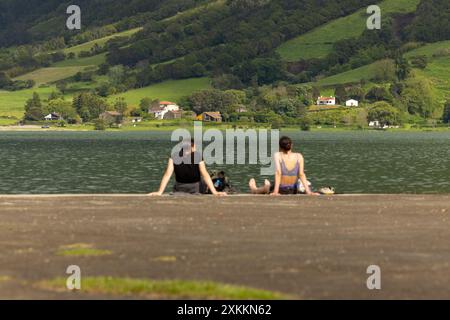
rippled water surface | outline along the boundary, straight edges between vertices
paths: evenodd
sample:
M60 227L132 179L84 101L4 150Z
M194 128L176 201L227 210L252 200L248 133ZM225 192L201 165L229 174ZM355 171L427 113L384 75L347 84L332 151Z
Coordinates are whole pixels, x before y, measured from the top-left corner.
M0 194L45 193L144 193L157 188L172 146L169 133L159 132L0 132ZM321 132L288 132L294 141L294 148L304 154L308 177L316 187L332 185L340 193L450 193L450 133L444 132L397 133L385 132L363 132L354 131L337 133ZM236 187L243 192L247 192L247 182L250 177L258 177L257 181L262 182L263 178L259 176L260 166L256 165L208 166L212 169L225 169Z

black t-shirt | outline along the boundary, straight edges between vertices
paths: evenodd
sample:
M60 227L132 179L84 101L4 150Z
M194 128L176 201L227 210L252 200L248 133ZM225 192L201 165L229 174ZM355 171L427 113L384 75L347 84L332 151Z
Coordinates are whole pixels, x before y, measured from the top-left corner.
M201 176L199 166L199 162L203 160L200 154L195 152L180 158L179 156L171 156L174 161L174 169L176 181L179 183L196 183L201 181Z

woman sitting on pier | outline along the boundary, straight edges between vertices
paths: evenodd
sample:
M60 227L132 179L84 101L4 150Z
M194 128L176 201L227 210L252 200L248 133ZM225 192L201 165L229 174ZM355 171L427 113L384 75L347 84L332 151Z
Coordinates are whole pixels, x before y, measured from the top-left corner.
M178 154L174 154L169 160L158 191L148 194L152 196L160 196L163 194L172 175L175 171L175 179L176 181L173 190L176 193L199 194L206 193L205 184L213 195L220 196L226 195L226 192L217 192L201 155L196 150L193 138L190 143L185 144Z
M274 157L275 167L275 184L272 189L270 181L266 179L263 186L257 187L255 179L251 179L249 182L250 191L254 194L267 194L272 191L271 195L290 194L298 194L299 184L298 180L300 180L305 189L305 193L309 195L319 195L311 191L304 171L304 159L301 153L293 153L292 150L293 143L289 137L282 137L279 142L280 152L275 153Z

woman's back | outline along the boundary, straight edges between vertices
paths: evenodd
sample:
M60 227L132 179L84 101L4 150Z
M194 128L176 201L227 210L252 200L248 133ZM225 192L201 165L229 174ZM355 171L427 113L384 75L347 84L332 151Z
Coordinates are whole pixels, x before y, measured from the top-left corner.
M280 153L279 156L280 162L281 174L280 189L296 189L298 186L298 181L300 168L299 161L300 154L296 153Z

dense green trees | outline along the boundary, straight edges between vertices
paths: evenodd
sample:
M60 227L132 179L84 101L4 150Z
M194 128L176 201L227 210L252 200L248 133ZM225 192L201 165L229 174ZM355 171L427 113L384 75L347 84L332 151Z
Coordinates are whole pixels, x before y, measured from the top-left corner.
M75 96L73 100L73 106L83 121L91 121L98 118L100 114L107 110L108 105L105 100L98 96L94 94L86 92L87 93L82 93Z
M123 97L120 97L116 99L113 106L115 111L116 111L123 114L127 111L128 107L128 105Z
M396 80L396 67L395 62L391 59L384 59L377 64L377 69L376 69L374 78L376 81L383 82L390 82Z
M133 66L144 60L151 65L166 61L172 61L164 65L150 68L139 74L138 81L140 86L170 78L179 79L185 77L201 76L208 72L216 74L232 74L238 77L240 81L234 81L232 86L225 84L229 88L240 88L234 84L241 82L247 85L254 83L261 85L287 78L279 58L270 54L274 49L285 40L311 29L326 21L359 8L370 1L359 1L358 4L350 0L319 2L311 0L287 1L282 0L266 1L256 1L230 0L223 6L211 7L200 15L187 15L175 21L166 21L147 25L142 32L138 33L130 46L115 47L109 51L108 60L111 65L119 64ZM240 11L235 8L247 8ZM222 79L229 82L230 78Z
M433 93L432 84L429 80L412 78L405 82L405 87L402 91L401 95L402 101L406 108L409 113L421 116L425 118L429 117L434 113L438 106L435 98Z
M71 102L65 100L61 98L57 98L55 99L49 100L48 105L42 109L44 109L44 114L52 113L53 112L59 114L66 121L71 124L76 123L80 121L80 117L78 115Z
M206 111L225 111L227 107L237 103L238 102L235 95L229 92L225 92L215 89L209 89L195 92L189 97L187 102L189 107L195 112L199 114Z
M448 25L448 1L434 0L431 4L423 0L415 16L396 15L384 17L382 30L367 30L358 38L340 40L333 44L333 51L327 57L285 64L275 52L275 48L285 41L325 23L373 3L369 0L358 1L352 0L321 1L313 0L229 0L205 7L196 8L195 14L180 14L174 19L164 19L181 11L198 5L207 0L172 0L158 1L136 0L126 4L118 0L100 1L80 0L78 4L83 7L83 31L70 33L53 27L63 21L58 20L59 11L70 1L43 0L31 13L25 12L18 15L26 0L0 1L0 45L15 45L7 49L0 49L0 89L17 90L32 87L35 83L11 80L19 75L68 58L76 58L75 53L67 58L62 49L69 45L79 44L134 27L143 26L143 30L130 37L118 37L106 43L99 44L78 56L90 56L106 51L107 61L96 70L86 70L57 83L58 89L64 94L68 92L73 81L95 81L98 75L106 76L107 80L97 81L95 92L103 97L167 80L211 76L214 89L198 92L184 99L185 106L199 113L203 111L221 111L227 117L251 121L263 118L261 114L267 111L277 124L304 119L304 109L321 93L317 88L300 92L304 86L290 86L289 84L314 81L322 77L352 69L378 61L376 70L372 76L377 85L368 90L364 83L339 85L334 88L339 104L350 98L366 102L387 101L400 111L422 117L440 116L431 84L415 78L409 67L426 68L427 58L423 56L404 59L405 42L411 40L434 41L449 38ZM72 108L85 121L91 121L108 108L106 101L91 92L75 96ZM40 110L30 103L28 115L30 119L37 117ZM118 101L110 107L123 112L126 108L125 101ZM245 105L250 113L242 116L235 112L239 105ZM145 113L149 103L145 101L136 112ZM52 102L54 110L60 105L66 112L64 102ZM35 5L39 0L29 0L29 6ZM43 23L43 15L48 23Z
M12 81L8 74L4 72L0 72L0 88L4 88L10 85L11 85Z
M392 102L393 101L393 97L387 88L383 86L374 86L368 91L365 98L371 102L384 101Z
M450 2L447 0L435 0L431 1L427 0L422 0L418 7L413 21L407 28L407 33L410 39L419 41L432 42L450 39Z
M450 101L447 101L444 107L444 111L442 119L444 123L450 123Z
M21 80L15 80L14 82L6 72L0 72L0 89L6 90L13 91L32 88L35 84L36 83L32 80L25 80L27 81Z
M368 121L378 121L382 127L386 125L396 125L400 123L400 112L395 108L386 102L379 102L374 104L370 109L369 107L368 116Z
M419 55L421 56L417 56L410 58L411 66L415 68L424 69L426 68L428 63L428 59L427 56L423 55Z
M42 120L43 116L43 112L41 100L39 94L35 92L34 94L33 92L33 97L26 102L24 120L35 121L37 121Z
M40 96L36 93L26 102L24 120L31 121L40 121L44 120L44 116L50 113L58 113L67 123L71 124L80 123L81 121L88 122L92 122L97 119L104 112L108 110L113 110L123 114L127 113L128 109L128 105L123 97L117 98L113 104L109 104L101 97L91 92L84 92L75 96L72 101L66 100L60 95L56 93L52 93L47 100L41 100Z

